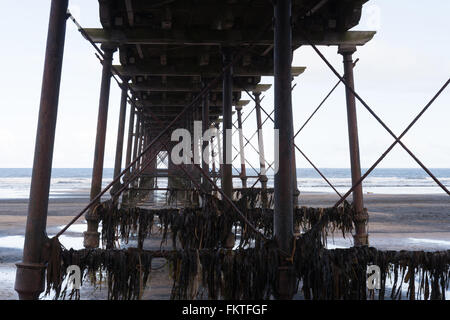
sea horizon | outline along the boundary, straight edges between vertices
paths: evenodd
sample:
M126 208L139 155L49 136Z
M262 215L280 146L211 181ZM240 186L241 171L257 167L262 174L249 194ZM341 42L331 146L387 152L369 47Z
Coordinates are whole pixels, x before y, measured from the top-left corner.
M363 193L386 194L440 194L444 191L420 168L376 168L363 182ZM53 168L50 192L50 198L89 197L92 168ZM32 168L0 168L0 199L28 199L29 191L31 180ZM313 168L297 168L297 182L301 192L308 192L329 193L334 192ZM350 168L320 168L321 172L326 176L339 192L346 192L351 186ZM429 168L433 173L445 186L450 188L450 168ZM105 168L103 172L103 185L106 186L113 179L113 168ZM248 184L252 185L256 180L256 172L247 168ZM167 178L158 178L158 186L164 188L167 184ZM269 170L267 174L269 179L268 186L273 187L273 171ZM239 178L235 178L233 182L235 187L239 188L241 183ZM362 169L363 174L368 169Z

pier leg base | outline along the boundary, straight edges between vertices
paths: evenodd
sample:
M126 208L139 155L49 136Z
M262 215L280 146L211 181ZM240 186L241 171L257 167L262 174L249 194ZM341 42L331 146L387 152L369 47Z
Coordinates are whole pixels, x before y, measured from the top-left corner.
M295 293L295 283L294 270L292 266L280 266L278 269L277 285L276 287L275 298L278 300L292 300Z
M84 241L83 244L85 248L98 248L99 246L100 233L95 231L87 231L83 233L84 237Z
M45 288L45 265L41 264L25 263L17 263L16 265L17 269L15 283L15 289L18 293L20 300L37 300Z

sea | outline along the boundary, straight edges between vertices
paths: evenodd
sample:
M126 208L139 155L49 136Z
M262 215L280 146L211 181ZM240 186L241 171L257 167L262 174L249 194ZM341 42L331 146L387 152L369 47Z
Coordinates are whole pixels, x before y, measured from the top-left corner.
M442 194L443 190L420 168L376 168L363 182L363 193L384 194ZM87 198L89 194L92 172L92 168L53 168L50 191L50 198L68 198L72 197L81 198ZM0 199L25 199L29 198L32 168L0 168ZM313 169L305 168L297 168L297 182L301 192L324 193L332 193L333 191L317 172ZM350 168L321 168L322 172L336 188L340 192L346 192L351 186L351 179ZM435 168L430 170L446 187L450 189L450 168ZM105 186L112 181L113 169L105 168L103 174L103 185ZM158 187L164 187L168 184L165 178L158 178ZM248 184L252 185L256 178L252 177L252 172L248 170ZM268 172L268 187L273 186L273 173ZM233 183L237 188L241 185L240 181L237 177Z

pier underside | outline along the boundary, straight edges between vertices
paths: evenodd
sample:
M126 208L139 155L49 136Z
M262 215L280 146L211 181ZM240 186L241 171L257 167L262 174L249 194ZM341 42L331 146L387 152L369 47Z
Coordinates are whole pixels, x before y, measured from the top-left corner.
M367 228L368 214L363 201L362 183L367 174L361 175L356 108L356 100L371 110L355 91L352 54L374 37L375 31L349 31L358 24L365 0L245 0L174 0L170 1L118 0L99 0L99 16L103 29L78 28L82 35L92 44L99 55L103 67L90 203L71 223L84 215L89 225L84 235L85 250L67 250L60 245L58 237L66 231L68 226L50 240L44 235L65 31L67 0L53 0L52 4L37 142L37 147L50 146L36 153L35 158L23 262L18 265L16 288L21 299L36 299L44 289L44 275L47 271L47 291L55 290L58 297L80 293L76 288L72 291L61 286L71 266L77 266L83 275L106 271L109 284L109 299L140 299L152 269L152 259L163 258L172 266L173 285L172 299L291 299L300 289L304 299L353 299L384 298L386 277L391 273L398 279L391 293L391 298L399 298L402 282L408 283L408 298L443 299L449 282L450 252L408 252L382 251L370 247ZM292 80L308 70L303 66L292 66L292 54L301 46L312 46L337 77L346 86L346 94L352 188L345 195L341 195L295 143L296 134L292 114ZM339 196L339 202L327 208L304 207L298 200L296 152L304 156ZM106 129L111 78L117 80L122 91L114 179L106 189L102 189ZM334 231L353 237L355 247L347 249L326 250L326 235ZM334 46L343 58L345 74L341 76L319 51L318 46ZM171 245L171 250L155 250L144 245L156 228ZM257 134L247 138L242 130L250 112L256 112ZM279 144L273 146L265 145L261 130L274 127ZM265 110L261 104L261 94L274 89L273 110ZM259 153L257 169L245 159L245 152ZM367 279L367 267L380 275L376 288ZM387 131L408 151L399 138L378 118ZM229 134L238 132L239 145L234 146ZM275 164L266 159L265 154L278 154ZM274 86L263 82L263 77L274 77ZM127 112L129 133L124 132ZM117 64L112 61L116 50L119 58ZM352 204L346 201L352 194ZM250 143L254 136L258 143Z

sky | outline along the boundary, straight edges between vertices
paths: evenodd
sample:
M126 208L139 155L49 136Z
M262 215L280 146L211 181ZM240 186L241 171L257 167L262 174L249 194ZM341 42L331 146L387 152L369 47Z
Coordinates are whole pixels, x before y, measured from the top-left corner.
M417 0L372 0L364 5L362 20L354 30L377 30L374 39L355 53L353 59L360 58L355 70L355 86L358 93L390 128L399 135L450 76L450 19L450 0L421 1ZM32 166L50 5L50 0L21 0L17 1L0 1L0 32L2 43L0 58L3 63L0 84L1 99L0 104L0 168L28 168ZM92 168L95 140L101 73L101 66L94 54L94 50L69 21L67 31L53 163L54 168ZM337 168L350 167L344 86L341 84L295 141L318 167ZM450 89L447 89L402 140L429 168L450 168ZM310 47L304 46L295 51L293 65L307 67L307 71L294 81L297 85L293 92L294 128L298 129L338 80ZM362 167L369 168L394 140L359 102L357 106L361 162ZM111 89L105 159L105 167L113 167L121 90L113 80ZM83 27L100 27L97 0L70 0L70 9ZM414 160L398 145L379 166L387 168L418 167ZM335 47L318 47L340 73L343 69L342 60ZM273 132L267 129L264 133L268 161L273 157ZM257 127L253 113L244 124L244 134L249 138ZM269 113L273 108L273 90L266 93L262 105ZM246 157L255 166L259 159L251 147L246 147ZM297 167L309 167L308 163L297 153ZM244 107L243 118L254 105ZM263 83L273 83L272 78L263 78ZM268 121L266 129L274 128ZM257 146L256 136L251 142Z

